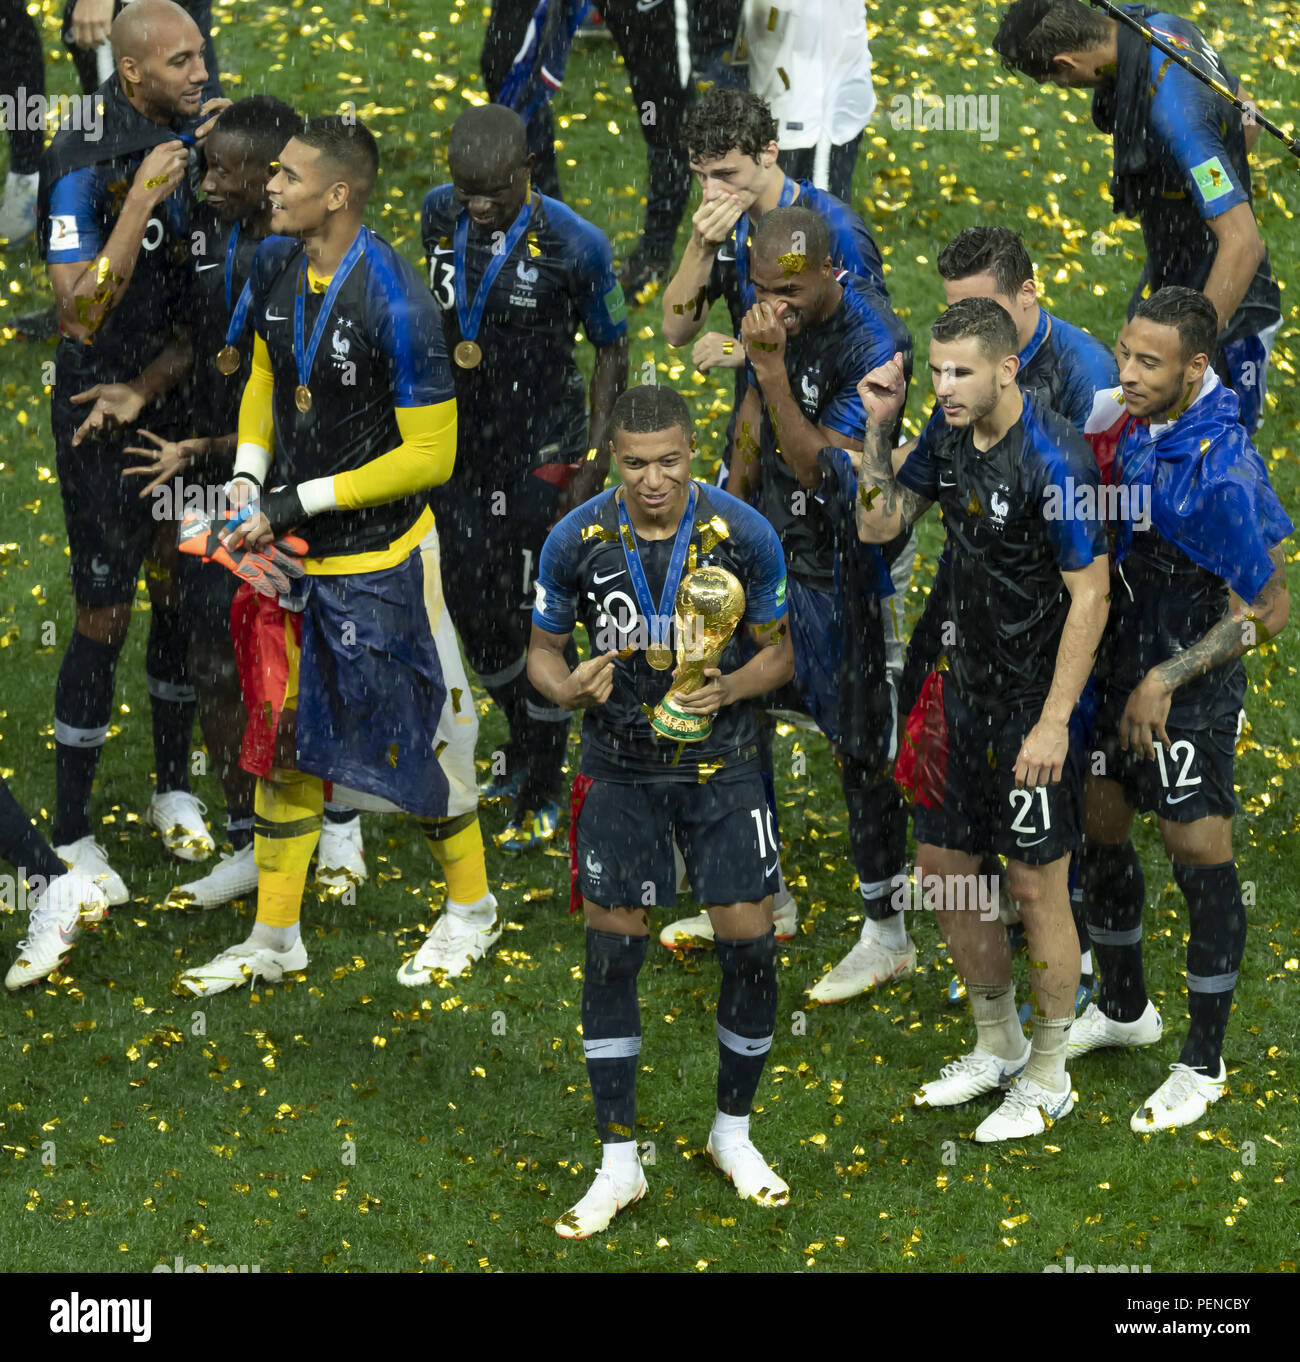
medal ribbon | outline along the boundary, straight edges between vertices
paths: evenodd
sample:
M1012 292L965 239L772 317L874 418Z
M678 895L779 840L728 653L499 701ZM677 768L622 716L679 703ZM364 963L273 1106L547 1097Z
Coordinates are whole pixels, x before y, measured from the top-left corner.
M457 317L462 337L466 341L474 342L480 327L489 292L498 275L518 242L525 232L531 216L532 199L530 190L529 198L506 233L500 251L494 250L478 286L472 304L467 300L465 250L468 236L469 220L467 209L462 209L454 229L453 248L454 290Z
M299 384L307 385L316 353L334 303L351 270L365 252L367 229L363 227L359 230L331 279L323 300L308 343L304 348L304 295L307 264L305 257L300 268L294 310L294 348Z
M749 217L746 212L738 219L735 229L735 260L742 308L746 310L754 304L750 292L747 269L747 245L750 229ZM794 202L797 183L785 175L778 206L788 206Z
M688 503L677 531L658 610L654 608L646 576L636 544L636 538L623 498L618 501L620 536L627 568L642 616L650 625L652 645L664 643L681 579L694 523L697 487L692 479Z
M226 345L235 346L243 333L249 308L251 304L251 276L245 283L232 313L232 297L233 271L240 226L238 222L233 227L226 252L225 273L225 294L228 312L231 316L226 335Z

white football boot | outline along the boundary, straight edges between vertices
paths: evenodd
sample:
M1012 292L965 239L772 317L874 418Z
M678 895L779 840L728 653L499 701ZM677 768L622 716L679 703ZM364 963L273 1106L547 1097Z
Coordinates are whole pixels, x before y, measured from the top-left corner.
M55 854L67 865L70 871L94 880L99 884L105 895L109 906L119 906L128 902L130 897L127 887L122 879L109 864L106 851L90 834L72 843L54 847Z
M944 1066L938 1079L927 1082L914 1094L914 1105L919 1106L942 1107L959 1105L990 1092L1008 1087L1013 1079L1022 1073L1030 1055L1031 1043L1026 1037L1022 1054L1018 1057L1009 1059L998 1056L977 1047L954 1062Z
M272 983L279 982L286 973L304 970L308 963L308 955L300 938L289 949L282 951L245 941L219 953L205 964L186 971L178 981L178 987L186 989L195 997L207 997L249 984L259 979Z
M1177 1063L1170 1065L1171 1074L1131 1117L1130 1126L1135 1132L1142 1133L1185 1126L1199 1121L1207 1111L1226 1091L1226 1067L1221 1059L1218 1074L1212 1077L1203 1070Z
M1064 1075L1064 1092L1054 1092L1036 1081L1022 1075L1016 1078L1001 1105L977 1127L973 1138L979 1143L989 1143L1011 1139L1027 1139L1044 1132L1072 1111L1075 1102L1069 1072Z
M31 914L28 937L19 943L19 956L7 973L4 983L7 989L14 990L43 979L54 973L79 935L83 923L96 923L104 918L108 904L103 888L92 879L78 872L70 872L54 878L43 890L30 896Z
M591 1187L583 1198L554 1222L557 1235L570 1239L584 1239L607 1228L619 1212L634 1204L646 1195L648 1187L641 1165L637 1162L635 1179L622 1184L611 1169L603 1167L598 1171Z
M160 833L168 851L179 859L190 862L197 862L207 860L215 849L215 844L203 818L207 808L189 791L175 790L153 795L146 813L146 821Z
M761 1205L782 1206L788 1204L790 1188L787 1183L773 1171L749 1138L717 1140L711 1133L706 1148L716 1167L731 1180L738 1195L743 1199L752 1200Z
M503 929L498 919L486 927L481 927L458 916L444 908L419 951L398 969L397 978L399 983L414 987L428 984L436 971L444 971L449 979L461 976L499 940ZM495 898L489 895L493 909L497 907Z
M254 855L254 845L250 842L247 846L236 852L221 854L217 866L201 879L177 886L170 891L166 901L169 907L197 907L207 909L216 908L235 899L246 897L256 892L258 884L258 872Z

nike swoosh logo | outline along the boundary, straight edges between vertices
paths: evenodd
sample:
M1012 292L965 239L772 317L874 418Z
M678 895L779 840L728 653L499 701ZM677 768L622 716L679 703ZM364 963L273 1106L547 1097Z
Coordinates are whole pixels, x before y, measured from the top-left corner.
M624 574L625 569L620 569L603 576L597 574L592 577L595 584L602 584Z
M939 485L942 488L954 487L957 484L955 479L947 481L943 480L940 476Z
M1198 791L1191 791L1178 797L1166 796L1166 803L1172 805L1180 803L1200 792Z
M749 1045L745 1046L746 1052L753 1053L757 1052L766 1048L763 1044L757 1045Z
M283 315L273 314L268 311L265 315L265 321L272 322L287 321L288 317L287 314Z
M637 0L636 10L641 13L645 13L657 7L663 0Z
M220 263L213 263L197 266L196 267L196 272L201 272L220 267Z
M1026 841L1022 838L1018 837L1016 843L1017 847L1027 848L1038 845L1047 840L1047 834L1033 841Z
M774 862L770 867L764 866L764 875L769 876L775 873L779 866L779 859L778 862Z

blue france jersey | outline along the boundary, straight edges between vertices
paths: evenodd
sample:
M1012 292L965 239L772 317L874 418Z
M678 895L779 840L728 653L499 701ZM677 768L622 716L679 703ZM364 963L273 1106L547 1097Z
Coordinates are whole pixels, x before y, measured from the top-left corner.
M574 359L575 334L580 328L595 346L608 346L627 334L626 308L614 269L612 248L606 234L565 205L534 190L529 224L504 261L489 290L476 340L484 355L474 369L453 368L460 423L456 480L486 487L503 487L542 462L572 457L586 450L588 427L585 386ZM463 339L456 304L455 229L462 210L449 183L430 190L422 203L421 228L431 290L440 310L448 354ZM466 239L464 297L471 303L493 257L494 236L470 223Z
M982 708L1039 704L1047 697L1070 598L1060 574L1081 569L1107 553L1106 531L1099 512L1097 463L1084 437L1034 394L1025 394L1021 418L990 450L976 450L971 428L949 427L938 407L898 475L898 482L940 506L952 556L949 601L942 603L957 636L948 650L953 682L969 702Z
M1110 106L1117 97L1104 86L1094 97L1094 121L1106 131L1114 131L1116 163L1116 210L1140 218L1148 257L1136 297L1171 284L1203 289L1219 247L1207 222L1251 199L1250 173L1240 114L1198 79L1153 47L1148 49L1141 76L1149 91L1146 125L1123 126ZM1240 84L1196 25L1180 16L1128 6L1144 14L1146 24L1194 65L1235 92ZM1280 319L1280 294L1267 255L1258 267L1239 307L1220 338L1221 344L1260 331ZM1119 92L1119 105L1126 103L1126 93ZM1140 90L1127 97L1140 102ZM1129 164L1143 168L1125 172Z
M860 215L840 200L818 188L809 180L794 181L786 177L779 206L795 203L819 214L827 224L830 237L830 256L834 265L868 281L888 304L889 298L880 254L870 230ZM719 296L725 299L734 332L738 335L742 318L756 300L752 285L748 284L748 256L752 243L752 225L748 241L739 242L735 227L716 255L707 286L707 302L711 305ZM745 276L745 288L741 282L742 270Z
M396 409L438 405L455 397L437 312L415 267L382 238L362 227L366 247L333 300L308 377L313 402L307 412L298 411L294 392L300 380L295 353L295 312L305 264L304 246L299 239L273 236L260 243L253 258L250 324L265 343L273 372L274 479L290 484L355 470L403 444ZM426 495L416 493L377 506L332 510L313 517L306 531L315 558L383 550L412 527L426 506ZM311 337L327 295L314 284L303 291L303 337Z
M58 375L84 388L86 382L133 379L156 356L172 333L189 315L190 285L190 251L189 230L193 201L188 185L183 183L152 211L127 288L87 346L64 339L57 364ZM147 152L135 152L107 162L74 170L56 180L50 190L47 259L50 264L91 262L101 253L113 230L135 173Z
M866 280L842 274L843 300L827 320L817 326L806 326L786 341L785 366L791 391L808 421L860 442L866 431L866 415L857 391L857 382L867 371L888 362L897 351L903 353L906 378L910 380L913 354L910 334L887 302ZM834 529L824 514L810 505L807 494L777 448L776 432L764 401L758 437L760 467L757 505L778 532L792 574L804 584L824 592L834 590ZM759 386L751 364L745 370L749 384Z
M1049 407L1065 418L1081 433L1091 412L1095 392L1118 385L1118 368L1112 352L1088 332L1041 310L1039 328L1019 356L1021 365L1016 381L1023 391L1040 393Z
M745 760L756 751L757 727L749 701L722 708L707 739L686 746L678 759L678 745L653 733L646 713L668 694L672 672L651 669L642 650L646 637L620 538L616 489L609 489L570 512L550 532L540 558L533 624L548 633L568 635L579 622L586 628L592 656L642 643L630 656L615 661L613 691L605 704L583 711L581 770L585 775L627 783L647 779L695 784L701 777L700 767ZM685 571L713 564L733 572L745 592L745 614L718 664L724 674L739 669L753 652L745 626L771 625L786 616L785 560L775 532L754 509L719 489L697 483L697 502ZM649 541L636 537L651 599L658 605L672 556L673 539Z

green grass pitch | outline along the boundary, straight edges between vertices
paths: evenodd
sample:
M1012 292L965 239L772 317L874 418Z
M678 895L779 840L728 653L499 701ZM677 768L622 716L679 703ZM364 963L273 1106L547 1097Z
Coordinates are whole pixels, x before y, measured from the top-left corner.
M784 865L801 903L800 935L781 950L778 1036L756 1101L755 1140L793 1187L791 1205L775 1212L740 1202L702 1153L714 1106L716 965L708 952L678 960L654 943L640 985L645 1029L637 1136L647 1147L650 1196L591 1242L562 1243L549 1225L584 1192L599 1160L579 1036L582 925L566 915L567 858L558 850L519 861L489 849L489 874L509 925L496 954L454 985L407 991L393 977L443 899L435 865L410 822L366 817L370 880L352 905L308 898L303 928L312 963L302 981L193 1002L170 991L177 973L248 933L252 903L205 913L161 909L178 873L140 819L152 786L143 620L136 621L119 670L115 730L104 752L95 804L98 832L136 897L78 945L57 983L0 1000L0 1268L147 1271L159 1263L259 1265L262 1272L433 1270L1037 1270L1061 1262L1149 1265L1152 1271L1294 1269L1299 844L1286 782L1300 746L1293 631L1250 659L1249 728L1239 747L1238 861L1254 896L1245 962L1226 1047L1231 1089L1200 1127L1140 1139L1128 1130L1130 1110L1160 1082L1183 1034L1185 912L1151 827L1138 832L1150 894L1145 961L1168 1034L1156 1050L1093 1055L1075 1063L1076 1112L1040 1140L983 1150L968 1139L989 1103L951 1112L913 1111L910 1092L970 1042L964 1011L944 1005L951 965L931 921L912 915L922 969L904 983L831 1008L806 1008L802 991L854 941L861 917L837 777L820 738L787 732L777 748ZM974 221L1012 224L1026 235L1048 305L1112 343L1141 263L1140 233L1109 211L1109 145L1090 125L1085 95L1035 89L1001 71L989 52L996 5L872 6L878 109L858 166L854 202L876 229L896 306L920 339L943 300L932 260L949 234ZM486 7L461 0L284 5L217 0L217 43L229 94L270 91L313 113L350 101L380 137L383 169L368 221L417 262L420 197L445 177L445 135L459 112L483 96L478 64ZM14 341L0 339L0 768L44 826L53 791L52 692L73 617L43 369L55 350ZM645 157L624 73L608 44L578 47L556 103L565 194L627 253L639 230ZM1265 136L1254 153L1255 209L1286 292L1261 448L1285 503L1295 506L1300 405L1294 393L1300 181L1285 152ZM1296 104L1297 7L1239 0L1189 8L1271 116L1291 128ZM716 469L730 383L695 376L656 338L657 300L631 310L633 375L647 362L689 396L701 420L700 474ZM890 98L914 93L997 95L999 136L891 128ZM0 324L50 297L31 242L0 256ZM58 5L39 0L51 95L74 87L71 64L55 53ZM938 527L929 524L906 608L914 620L929 584ZM504 727L480 694L482 762L502 743ZM0 915L0 954L11 959L26 923ZM214 814L223 810L216 780L204 774L196 786ZM912 427L928 400L918 381L908 403Z

